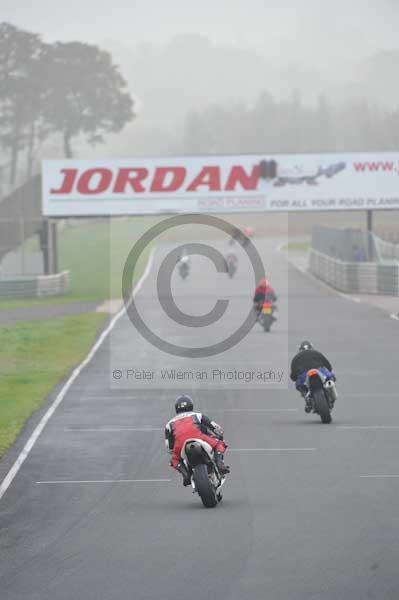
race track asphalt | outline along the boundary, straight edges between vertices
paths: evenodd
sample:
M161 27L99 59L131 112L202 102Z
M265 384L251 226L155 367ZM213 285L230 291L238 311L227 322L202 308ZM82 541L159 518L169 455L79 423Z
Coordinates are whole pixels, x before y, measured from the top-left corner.
M276 242L256 242L279 295L279 319L271 333L265 335L257 324L229 354L206 359L181 359L152 348L133 328L126 315L118 321L111 336L73 384L0 503L0 596L2 600L215 600L378 600L399 598L399 400L397 392L399 323L375 308L346 300L293 268L276 249ZM182 390L194 393L196 407L223 424L229 447L226 460L233 470L226 484L223 503L214 510L204 510L198 498L182 487L179 476L169 468L163 441L163 426L172 414L173 396ZM339 398L330 427L321 424L316 415L305 415L301 400L287 382L287 358L303 338L309 338L330 357L338 377ZM112 381L111 370L181 368L183 363L186 370L227 369L284 369L283 384L262 386L183 382L135 386L129 380ZM175 284L183 308L198 314L211 309L221 290L233 299L230 309L241 318L248 308L253 283L249 269L239 268L236 279L229 281L194 259L190 279ZM190 343L181 330L174 330L153 297L151 289L163 249L159 249L153 267L136 300L152 327L175 343ZM227 332L232 317L220 326L195 330L196 345L210 343Z

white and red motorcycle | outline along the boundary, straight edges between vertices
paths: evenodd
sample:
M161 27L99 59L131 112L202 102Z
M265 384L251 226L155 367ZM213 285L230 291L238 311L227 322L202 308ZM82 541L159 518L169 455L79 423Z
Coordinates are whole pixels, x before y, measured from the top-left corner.
M212 447L204 440L194 438L186 440L181 453L181 458L189 472L191 477L191 483L194 493L198 493L205 508L215 508L222 499L221 489L225 482L225 476L220 473L215 460Z

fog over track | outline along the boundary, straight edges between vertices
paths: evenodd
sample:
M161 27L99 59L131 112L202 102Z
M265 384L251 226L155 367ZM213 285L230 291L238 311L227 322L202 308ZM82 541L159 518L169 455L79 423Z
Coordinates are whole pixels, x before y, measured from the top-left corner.
M350 302L289 266L273 241L256 242L279 297L279 319L268 335L256 325L223 365L226 370L239 361L245 372L282 364L287 375L287 344L291 356L301 339L308 338L331 358L337 372L339 397L331 426L323 426L317 416L304 415L302 401L290 386L229 388L229 383L216 389L209 383L192 391L197 407L223 424L230 449L225 460L231 467L222 504L216 510L204 510L198 498L182 487L179 476L169 469L163 442L163 426L170 417L175 392L191 390L195 383L129 388L110 379L111 369L130 363L180 369L183 360L158 351L140 337L125 315L117 322L112 333L68 391L0 503L0 587L2 600L72 600L172 599L285 600L387 599L398 597L398 482L399 404L397 400L397 370L398 324L376 308ZM181 305L196 314L210 310L220 294L213 279L193 257L191 278L173 288L181 291ZM188 343L179 329L173 330L150 292L164 249L159 248L155 264L136 299L151 326L175 343ZM224 296L232 295L230 310L242 315L249 308L254 279L249 271L239 268L236 279L224 282ZM196 345L207 344L227 332L228 322L214 328L196 329ZM197 369L198 361L185 358L185 370ZM212 358L222 368L223 355Z

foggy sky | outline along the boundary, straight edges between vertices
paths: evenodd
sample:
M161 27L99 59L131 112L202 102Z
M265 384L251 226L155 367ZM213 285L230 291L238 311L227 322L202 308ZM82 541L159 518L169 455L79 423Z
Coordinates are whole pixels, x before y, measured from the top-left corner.
M97 44L110 51L128 83L130 92L135 98L138 118L119 135L107 137L107 144L90 151L105 155L113 152L119 155L144 154L158 154L172 150L188 113L216 103L227 107L242 102L252 106L265 89L277 98L289 98L294 90L299 90L305 103L315 103L320 93L326 94L331 103L361 98L373 103L395 107L399 106L399 83L396 77L398 56L384 56L373 70L371 66L383 50L399 50L399 0L113 0L109 3L98 0L0 0L0 21L8 21L21 28L40 33L46 42L75 40ZM186 39L171 40L175 36L187 36Z
M397 36L399 25L399 9L397 0L277 0L114 0L108 3L92 0L0 0L0 20L9 21L20 27L42 33L46 41L77 39L100 44L107 42L119 43L132 47L141 42L163 42L175 34L200 33L215 42L230 43L243 47L255 49L280 65L304 60L327 66L332 60L359 59L379 50L399 47Z

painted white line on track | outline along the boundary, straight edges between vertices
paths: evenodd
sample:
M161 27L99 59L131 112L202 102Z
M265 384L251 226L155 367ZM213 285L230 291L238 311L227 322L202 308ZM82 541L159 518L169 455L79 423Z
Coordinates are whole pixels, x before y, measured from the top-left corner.
M129 396L130 395L123 395L125 396L119 395L116 391L115 395L105 395L77 394L77 400L111 400L115 401L119 400L138 401L144 402L143 395L137 396L133 395ZM146 403L149 398L145 398Z
M76 395L76 399L87 400L112 400L116 401L123 400L134 401L138 401L144 403L148 402L150 398L143 397L143 395L138 396L118 395L116 391L115 395L102 395L82 394ZM170 398L166 397L162 399L170 404ZM155 397L153 401L159 401L159 398ZM269 399L264 401L265 404L269 403ZM353 371L348 371L347 374L353 373ZM358 353L353 353L357 356ZM368 372L367 370L363 372ZM275 400L270 400L271 402ZM377 373L377 371L374 372Z
M399 475L361 475L358 477L365 479L399 479Z
M340 377L348 375L365 376L374 376L380 374L380 371L376 370L354 370L350 371L340 370Z
M4 495L37 441L47 423L63 400L72 385L79 376L83 370L91 361L116 324L126 312L126 307L124 306L111 320L109 324L95 343L84 360L75 368L49 408L43 416L28 440L18 457L0 485L0 500ZM133 290L132 299L138 293L149 274L153 263L155 251L152 249L145 269Z
M362 303L363 301L359 298L358 297L349 295L334 289L335 288L333 288L336 293L342 298L356 303ZM330 288L330 287L327 283L326 285Z
M343 392L340 390L341 395L345 397L345 398L352 397L356 397L363 398L361 397L381 398L385 398L383 397L392 398L397 398L399 397L399 393L398 392L394 393L378 393L380 392L372 393L347 393Z
M229 448L227 452L291 452L312 451L316 451L316 448Z
M336 427L338 429L350 429L348 430L358 429L362 430L365 429L375 430L384 429L382 430L388 429L392 429L394 430L399 429L399 425L341 425Z
M65 428L64 431L75 432L100 432L98 433L107 432L145 432L164 431L164 428L156 427L158 428L131 428L123 427L125 428L111 427L108 428L104 427L100 427L96 428Z
M120 479L112 480L108 479L106 480L57 480L41 481L37 481L36 484L88 484L111 483L161 483L173 481L170 479Z
M287 408L281 409L277 408L259 409L228 409L218 408L220 409L211 408L212 412L247 412L251 413L264 412L298 412L299 408Z

